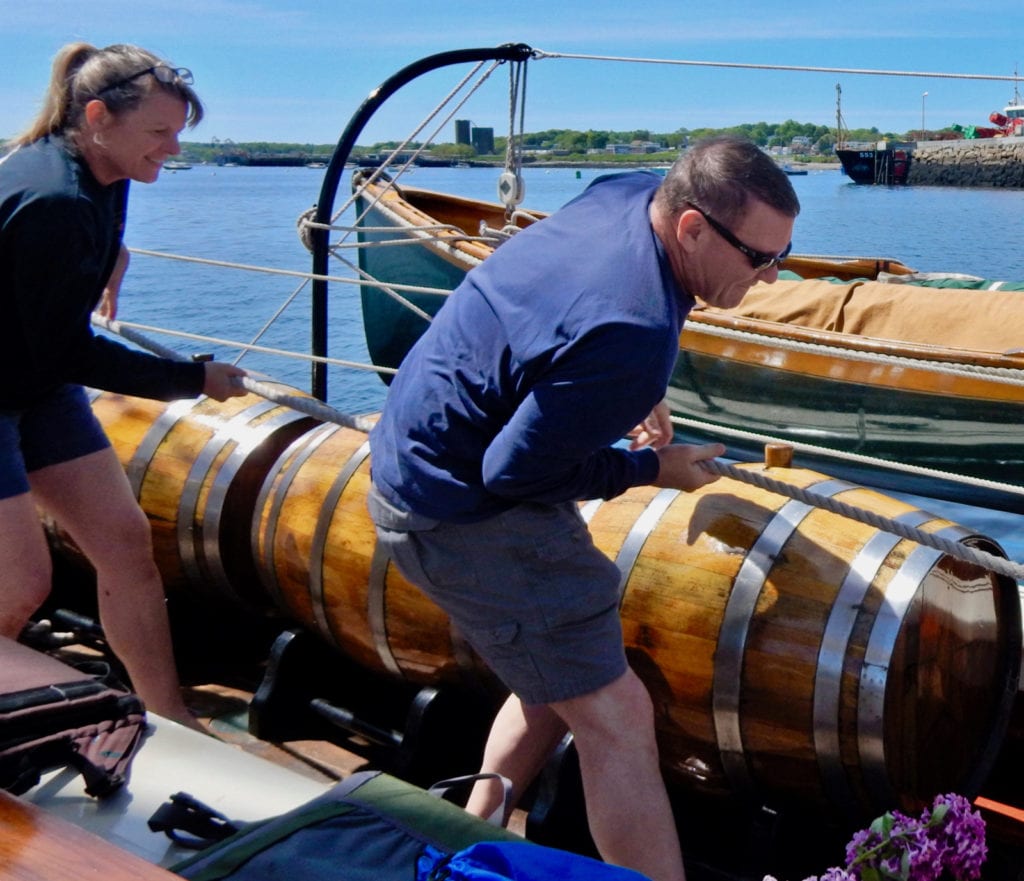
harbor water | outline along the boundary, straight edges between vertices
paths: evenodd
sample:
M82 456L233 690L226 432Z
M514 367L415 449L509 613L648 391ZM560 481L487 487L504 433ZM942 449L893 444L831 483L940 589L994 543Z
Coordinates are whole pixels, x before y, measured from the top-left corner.
M311 256L298 237L297 219L319 200L323 171L307 168L197 167L163 174L154 185L133 184L125 240L130 248L200 259L200 263L135 254L120 296L119 320L210 337L206 342L146 332L156 341L186 354L211 352L220 360L238 360L239 352L225 341L252 343L273 350L309 352L311 284L299 276L311 269ZM1024 191L927 187L877 187L853 185L840 171L828 169L790 178L803 206L794 231L795 253L893 257L918 270L966 273L993 279L1024 280L1024 246L1021 239ZM1011 559L1024 563L1024 514L1004 513L914 497L912 503L971 527L999 542ZM358 286L332 282L329 309L329 357L364 365L368 360L362 330ZM546 211L557 209L607 169L525 168L525 208ZM331 366L328 379L329 403L348 413L374 412L382 406L386 387L369 369ZM499 168L418 168L403 182L413 186L495 201ZM256 351L239 361L245 368L305 390L310 386L309 362ZM349 189L346 171L333 206L342 207ZM338 264L331 264L331 276L354 276Z

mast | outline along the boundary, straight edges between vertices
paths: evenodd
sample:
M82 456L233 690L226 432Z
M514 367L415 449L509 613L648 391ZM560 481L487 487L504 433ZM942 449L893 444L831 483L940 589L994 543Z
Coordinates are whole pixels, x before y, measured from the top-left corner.
M845 122L842 117L841 104L841 84L837 83L836 87L836 149L841 149L845 147L847 132Z

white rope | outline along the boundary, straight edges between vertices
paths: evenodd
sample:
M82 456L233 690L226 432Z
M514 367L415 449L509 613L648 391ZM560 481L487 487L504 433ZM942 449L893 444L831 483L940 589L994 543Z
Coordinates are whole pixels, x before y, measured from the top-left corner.
M375 421L371 418L346 414L310 396L297 395L248 376L239 378L239 384L251 393L321 420L365 432L369 431ZM111 332L119 335L164 358L177 361L187 361L191 359L154 341L139 332L141 325L130 325L94 314L93 323ZM174 334L197 339L202 338L187 334ZM310 356L310 360L326 361L328 359L316 359ZM157 332L171 332L156 328ZM343 362L330 362L353 366Z
M1013 75L962 74L956 73L848 68L724 62L596 55L572 53L550 52L539 49L533 49L533 57L538 59L553 58L580 60L673 65L682 66L805 72L861 75L975 80L1007 82L1018 82L1021 77Z
M255 265L230 262L134 248L129 248L131 253L197 264L299 278L309 280L320 280L329 282L359 286L382 287L383 283L373 280L317 274L303 271L278 269ZM437 294L447 296L452 292L448 289L400 284L389 284L392 289L413 293Z
M673 415L671 419L674 424L692 428L712 435L723 435L763 443L780 443L807 454L915 475L1018 496L1024 506L1024 487L1017 485L894 461L805 443L754 432L737 429L722 425Z
M266 399L304 413L325 422L329 422L366 433L372 428L375 420L367 417L349 415L332 407L313 397L295 395L247 376L242 378L241 383L246 390Z
M1024 582L1024 566L967 546L919 530L882 516L841 502L833 498L821 496L772 478L715 460L706 462L708 468L718 474L742 481L832 512L939 550L958 559L973 563ZM314 398L292 394L246 376L240 382L247 391L321 420L368 433L374 422L370 418L346 414ZM160 355L175 360L188 360L179 353L158 344L138 332L143 326L110 320L97 315L93 319L95 324L131 340ZM177 335L228 345L226 341L182 333ZM157 328L150 328L159 332L167 332Z
M764 474L744 469L716 460L708 460L704 465L716 474L738 480L857 521L940 551L959 560L969 562L1019 581L1024 581L1024 566L1009 560L921 530L884 516L845 503L831 497L822 496L799 487L773 479Z
M362 370L391 375L397 373L395 369L365 363L314 355L264 346L253 345L248 343L137 323L128 323L120 321L113 321L94 314L92 318L92 323L104 329L122 336L159 355L177 360L188 360L185 356L158 344L144 336L141 332L155 333L237 349L316 363Z

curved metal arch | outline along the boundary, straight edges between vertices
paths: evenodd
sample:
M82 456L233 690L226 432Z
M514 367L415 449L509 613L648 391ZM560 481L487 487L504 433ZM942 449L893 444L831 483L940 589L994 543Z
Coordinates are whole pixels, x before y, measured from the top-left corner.
M411 64L397 72L372 91L350 120L339 140L325 173L314 217L315 223L327 226L330 222L338 185L356 140L371 117L388 98L405 85L424 74L444 67L462 63L486 61L526 61L535 56L535 49L520 43L488 48L456 50L432 55ZM314 355L322 357L327 356L327 282L321 278L327 274L329 251L327 228L310 229L312 249L312 272L317 277L312 283L311 347ZM326 365L315 361L312 366L311 393L321 400L327 400Z

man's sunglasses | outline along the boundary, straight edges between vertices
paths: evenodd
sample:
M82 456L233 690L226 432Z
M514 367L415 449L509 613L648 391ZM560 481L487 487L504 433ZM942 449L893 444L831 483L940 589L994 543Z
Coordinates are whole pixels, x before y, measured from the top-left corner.
M748 258L752 268L756 272L763 272L779 264L788 257L792 248L792 242L789 243L783 251L777 254L772 254L753 249L741 241L727 228L702 209L690 203L694 209L698 212L719 235Z
M166 84L173 84L190 85L194 82L192 72L185 68L175 68L165 65L155 65L137 72L127 77L117 80L101 89L97 94L101 94L124 85L146 75L151 75L160 82Z

